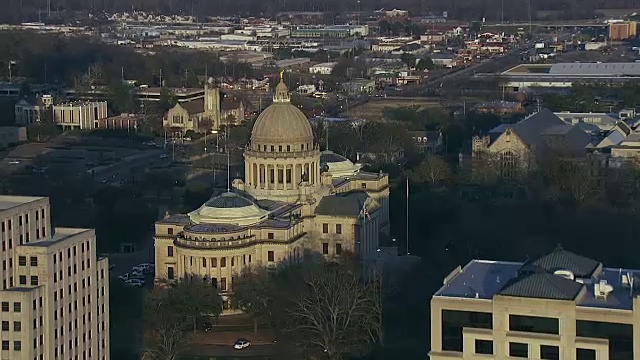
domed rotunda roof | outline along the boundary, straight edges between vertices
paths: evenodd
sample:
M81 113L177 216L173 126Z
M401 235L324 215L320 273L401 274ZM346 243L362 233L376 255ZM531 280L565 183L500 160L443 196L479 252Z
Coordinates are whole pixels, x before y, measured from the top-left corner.
M355 164L344 156L340 155L328 150L322 152L320 157L321 171L325 172L326 171L330 172L334 177L347 176L355 175L361 168L361 164Z
M313 142L313 132L309 120L303 112L291 103L287 87L283 82L281 77L281 82L277 85L273 100L273 104L266 108L258 117L253 127L251 135L251 141L255 143L262 143L273 144L309 143Z
M268 211L262 209L249 199L232 192L228 192L212 198L205 203L199 208L189 213L190 220L196 224L206 223L211 224L226 224L249 225L268 218Z

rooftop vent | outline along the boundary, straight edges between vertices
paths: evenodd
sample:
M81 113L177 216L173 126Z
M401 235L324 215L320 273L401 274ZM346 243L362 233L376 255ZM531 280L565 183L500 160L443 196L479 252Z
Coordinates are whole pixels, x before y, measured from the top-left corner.
M575 281L575 276L573 272L569 270L565 270L561 269L563 270L558 270L554 271L554 275L562 277L573 281L574 279Z
M601 281L595 284L594 285L594 294L597 299L607 299L609 293L611 293L614 289L612 285L608 284L606 280L599 280Z

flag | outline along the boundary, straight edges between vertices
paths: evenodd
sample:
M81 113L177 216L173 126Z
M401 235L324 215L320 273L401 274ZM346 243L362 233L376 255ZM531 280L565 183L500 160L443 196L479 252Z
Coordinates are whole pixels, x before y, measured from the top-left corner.
M367 199L364 203L360 213L360 216L367 219L367 220L371 220L371 217L367 209L367 205L370 199L371 198L367 198Z
M363 215L368 219L366 220L371 220L371 217L368 211L365 206L363 209Z

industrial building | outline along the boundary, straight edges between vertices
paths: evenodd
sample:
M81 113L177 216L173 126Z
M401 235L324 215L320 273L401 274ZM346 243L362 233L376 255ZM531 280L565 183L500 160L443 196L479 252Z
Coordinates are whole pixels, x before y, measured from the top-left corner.
M544 64L522 64L498 74L477 74L473 76L477 79L500 78L504 87L512 91L526 91L532 88L570 88L574 82L622 83L631 82L640 82L640 63L632 62L620 63L566 63Z

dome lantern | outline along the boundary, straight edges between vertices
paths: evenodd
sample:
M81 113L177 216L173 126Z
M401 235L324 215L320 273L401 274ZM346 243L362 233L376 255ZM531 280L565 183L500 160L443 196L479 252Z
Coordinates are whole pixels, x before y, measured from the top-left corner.
M278 85L276 87L273 99L274 102L290 102L290 98L288 90L288 88L285 84L283 80L283 75L284 71L283 69L280 73L280 81Z

